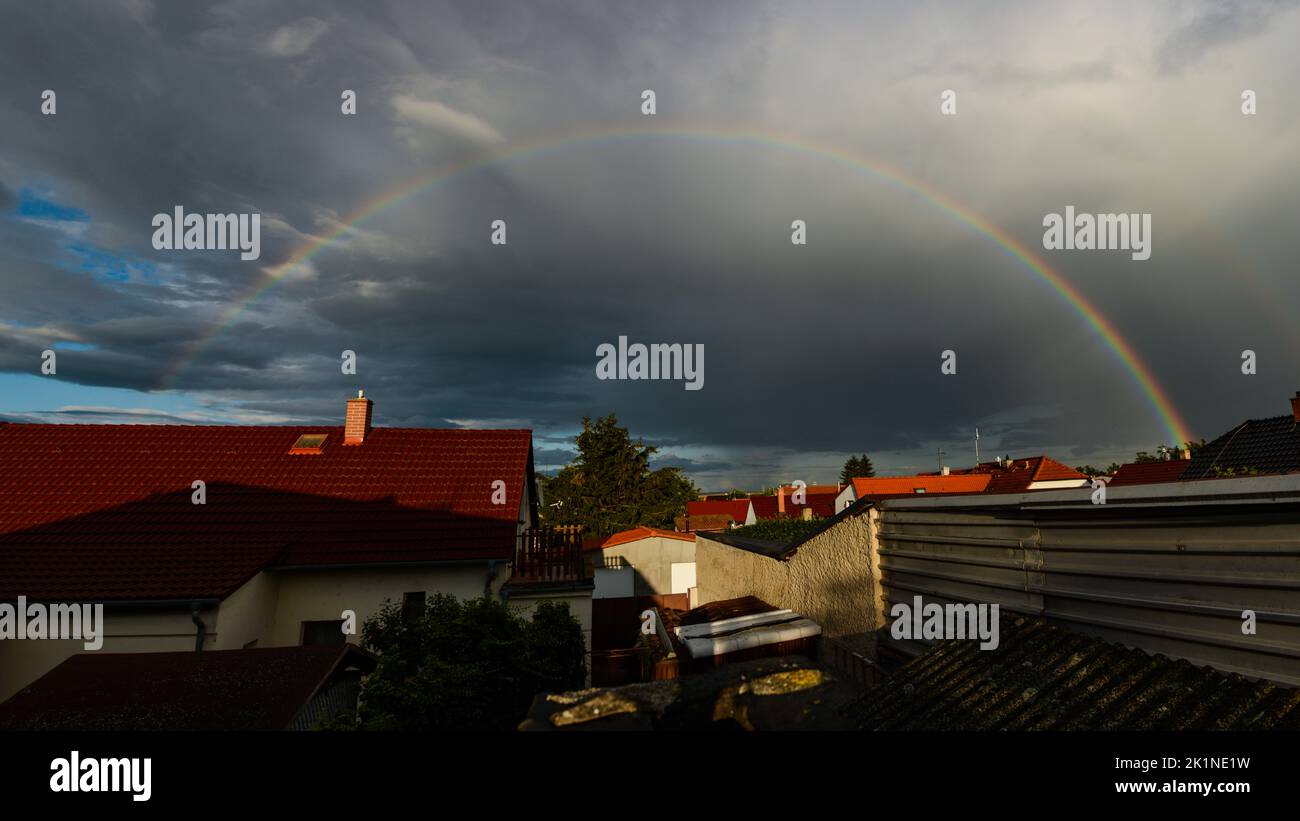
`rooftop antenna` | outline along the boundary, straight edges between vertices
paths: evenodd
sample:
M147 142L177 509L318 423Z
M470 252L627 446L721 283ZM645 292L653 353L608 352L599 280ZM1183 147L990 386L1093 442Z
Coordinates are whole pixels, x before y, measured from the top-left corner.
M938 448L937 447L936 451L938 460L938 469L942 474L943 466L943 458L947 453Z
M980 438L978 428L977 426L975 429L975 463L977 467L980 463L979 450L979 440Z

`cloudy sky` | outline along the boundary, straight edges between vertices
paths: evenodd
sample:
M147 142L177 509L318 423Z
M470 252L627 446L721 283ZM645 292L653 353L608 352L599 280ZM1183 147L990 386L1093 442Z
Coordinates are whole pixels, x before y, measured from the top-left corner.
M1120 461L1172 438L1147 392L1098 331L1049 284L993 238L940 205L951 203L1032 250L1100 312L1148 368L1196 437L1212 438L1242 419L1283 414L1300 381L1296 253L1300 181L1300 12L1289 2L1050 3L524 2L405 3L99 0L55 5L0 3L0 417L63 422L340 423L345 397L364 387L381 425L532 427L542 468L564 463L580 418L612 412L705 488L833 479L847 454L866 451L885 474L971 461L977 425L984 455L1048 453L1072 464ZM1144 263L1121 251L1044 251L1042 218L1069 205L1090 213L1151 213L1154 252ZM262 214L261 259L242 262L237 252L154 250L152 217L180 205L188 212ZM641 342L704 344L704 390L686 391L679 381L598 381L595 350L622 335ZM407 185L414 191L353 223L349 218ZM792 220L807 221L808 245L790 243ZM957 116L939 112L944 89L957 91ZM40 375L43 350L58 352L56 375ZM341 373L342 350L358 352L358 374ZM957 374L940 374L941 351L957 352ZM506 220L508 244L492 245L489 225ZM1244 349L1258 354L1258 374L1240 373ZM1241 114L1242 90L1256 92L1257 114ZM356 116L340 112L343 90L356 91ZM642 114L642 90L656 91L656 114ZM56 91L56 114L41 113L43 90Z

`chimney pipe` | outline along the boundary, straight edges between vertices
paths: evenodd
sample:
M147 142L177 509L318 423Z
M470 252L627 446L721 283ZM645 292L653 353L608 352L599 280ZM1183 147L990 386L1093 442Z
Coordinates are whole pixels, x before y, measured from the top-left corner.
M1294 420L1300 423L1300 391L1297 391L1295 395L1291 400L1292 411Z
M784 486L778 486L778 511L781 515L785 513L785 503Z
M373 406L373 401L364 397L364 391L358 390L358 396L347 400L345 418L344 445L358 445L362 444L370 432Z

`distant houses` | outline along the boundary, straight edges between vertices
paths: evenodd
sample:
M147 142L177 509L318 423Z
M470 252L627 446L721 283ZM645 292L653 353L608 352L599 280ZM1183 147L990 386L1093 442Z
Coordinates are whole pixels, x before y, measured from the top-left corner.
M946 468L938 472L896 477L857 478L836 497L835 508L840 512L863 498L886 498L926 494L1009 493L1081 487L1089 483L1087 476L1048 456L1041 455L1015 459L1006 457L979 464L972 468L954 470Z
M1271 417L1246 420L1197 449L1195 453L1167 454L1167 459L1122 465L1109 482L1110 487L1284 474L1300 472L1300 391L1290 399L1290 413Z

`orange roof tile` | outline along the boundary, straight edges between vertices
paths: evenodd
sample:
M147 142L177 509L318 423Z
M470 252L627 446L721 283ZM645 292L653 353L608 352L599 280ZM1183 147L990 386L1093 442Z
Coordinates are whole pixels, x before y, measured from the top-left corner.
M660 537L676 539L686 541L695 541L694 534L667 530L645 526L641 526L613 534L598 544L583 549L589 550L609 548L643 539Z
M973 493L982 492L988 485L991 477L986 474L969 475L881 477L875 478L854 478L853 483L856 494L859 498L881 494L905 494L915 492L917 488L922 488L927 493Z

